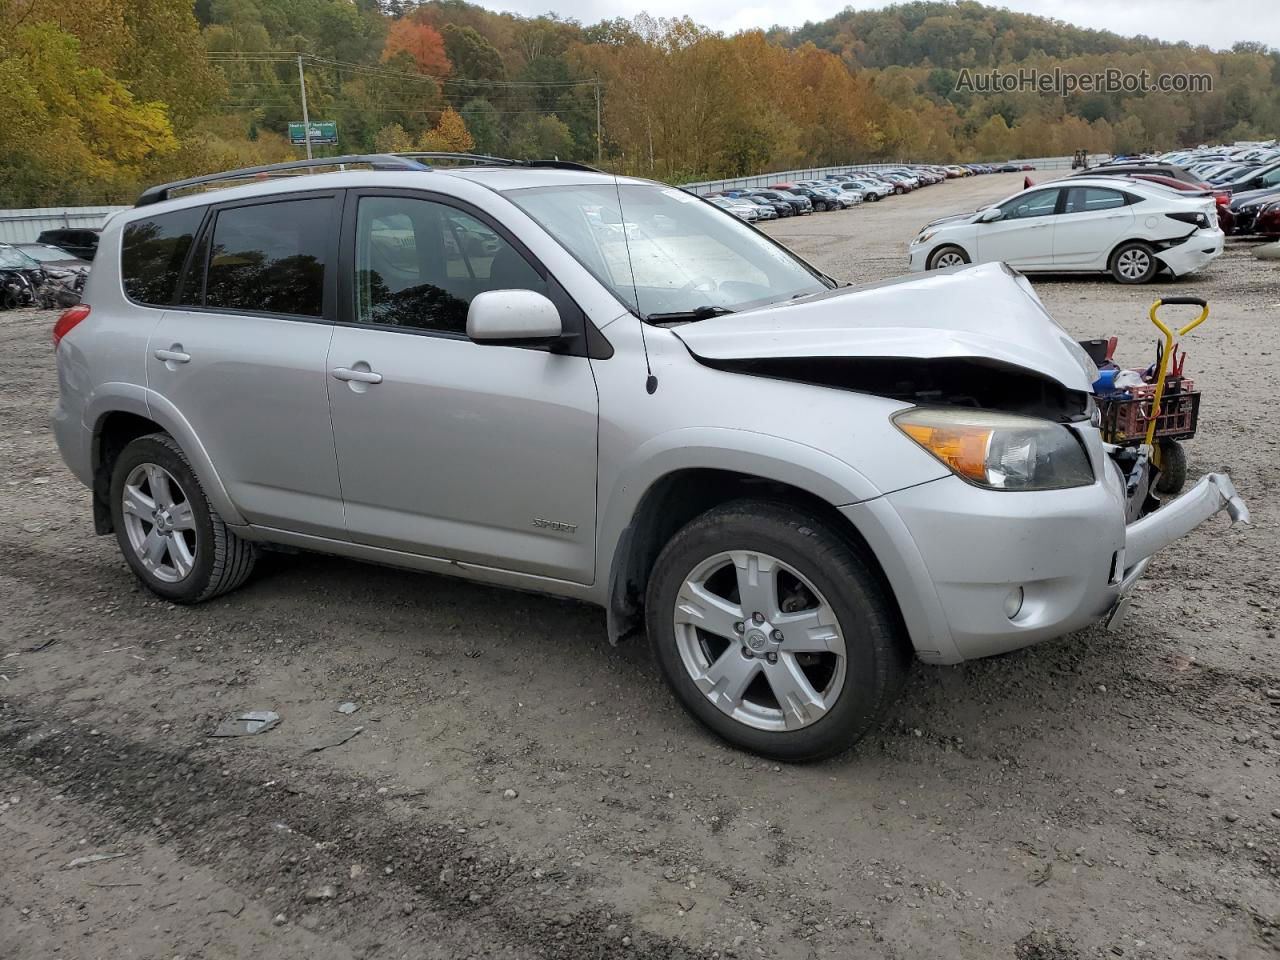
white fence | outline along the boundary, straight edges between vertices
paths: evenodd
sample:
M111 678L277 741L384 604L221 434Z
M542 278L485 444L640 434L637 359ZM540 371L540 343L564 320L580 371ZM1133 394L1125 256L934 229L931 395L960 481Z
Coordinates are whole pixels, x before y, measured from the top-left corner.
M15 209L0 209L0 242L17 243L34 241L43 230L71 227L88 228L100 228L111 213L129 208L125 206L92 206L88 207L66 207Z
M910 164L904 163L857 163L826 167L784 171L728 179L682 184L683 189L703 195L726 190L760 188L775 183L806 179L821 179L832 174L841 174L857 171L872 172ZM1033 165L1038 170L1070 170L1072 161L1072 156L1019 159L1006 162L1021 165ZM1090 156L1090 163L1094 164L1106 159L1106 155Z

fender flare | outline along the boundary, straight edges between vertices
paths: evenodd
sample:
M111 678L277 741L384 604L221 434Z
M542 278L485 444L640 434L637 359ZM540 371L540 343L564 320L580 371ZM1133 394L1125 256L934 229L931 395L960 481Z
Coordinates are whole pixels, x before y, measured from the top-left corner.
M597 533L597 570L604 566L604 575L596 577L595 600L607 609L610 639L616 641L624 632L624 618L615 601L625 590L624 573L635 535L634 520L645 498L662 479L684 470L720 470L784 484L804 491L837 508L879 497L882 492L851 465L827 452L790 439L746 430L720 427L682 428L654 437L635 449L619 467L613 486L601 500Z
M207 451L188 422L172 403L156 392L136 385L123 383L107 383L97 390L87 405L84 419L93 467L98 467L94 458L103 422L108 415L118 412L129 413L151 420L172 436L182 449L202 488L216 511L227 524L242 526L248 523L232 502Z

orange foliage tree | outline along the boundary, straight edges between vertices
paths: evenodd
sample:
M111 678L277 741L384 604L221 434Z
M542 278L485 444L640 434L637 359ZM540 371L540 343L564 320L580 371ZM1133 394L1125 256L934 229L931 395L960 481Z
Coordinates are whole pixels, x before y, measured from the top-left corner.
M407 18L393 21L389 29L383 52L383 59L387 60L403 50L412 57L421 73L432 76L445 76L451 72L452 66L445 52L442 34L430 25Z

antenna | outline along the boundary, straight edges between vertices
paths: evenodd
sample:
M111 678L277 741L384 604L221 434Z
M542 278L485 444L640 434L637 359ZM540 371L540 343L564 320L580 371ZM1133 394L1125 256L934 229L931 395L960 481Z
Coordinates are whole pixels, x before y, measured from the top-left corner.
M633 296L636 307L647 374L646 381L646 392L651 395L655 393L658 385L658 379L653 373L650 362L647 346L645 322L641 314L638 292L635 281L634 268L630 252L629 241L618 178L615 172L613 176L624 242L633 291Z

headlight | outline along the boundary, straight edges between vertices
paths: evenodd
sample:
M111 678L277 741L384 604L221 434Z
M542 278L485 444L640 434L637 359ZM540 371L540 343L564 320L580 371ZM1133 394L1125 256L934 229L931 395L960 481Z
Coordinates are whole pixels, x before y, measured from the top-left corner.
M892 419L898 428L960 477L978 486L1001 490L1048 490L1090 485L1094 478L1086 453L1074 434L1066 427L1043 419L993 411L947 408L915 407L895 415Z
M926 243L936 235L936 230L926 230L916 237L912 244L916 245Z

